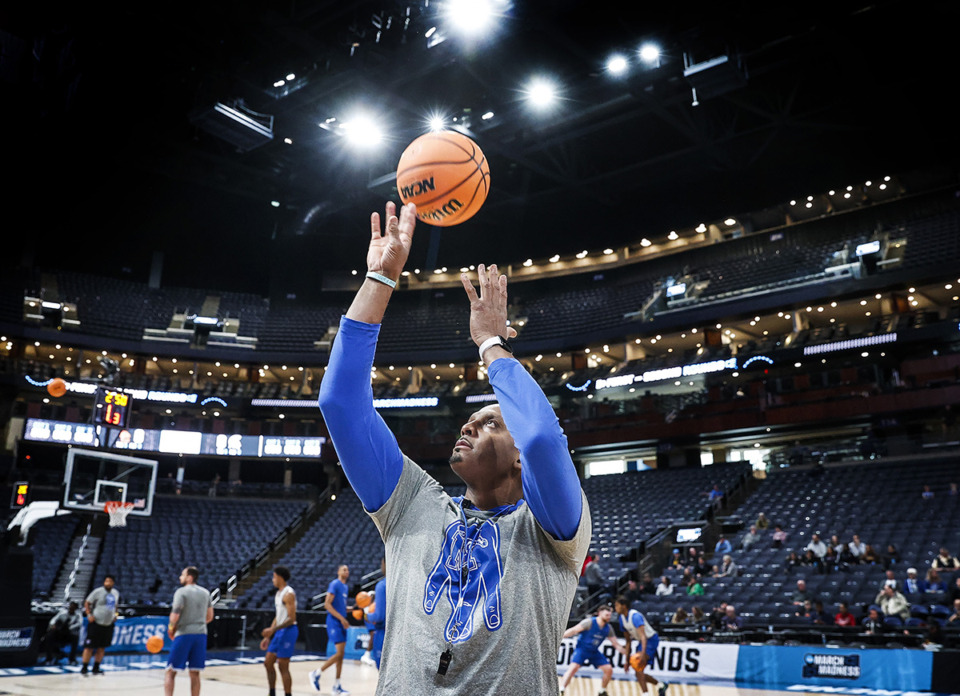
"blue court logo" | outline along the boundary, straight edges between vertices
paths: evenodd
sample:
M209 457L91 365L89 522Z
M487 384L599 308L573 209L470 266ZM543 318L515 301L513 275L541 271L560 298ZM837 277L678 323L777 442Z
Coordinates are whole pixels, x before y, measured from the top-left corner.
M478 611L482 613L482 621L489 631L496 631L502 625L500 584L502 577L499 530L496 524L489 523L465 527L459 520L445 528L444 543L438 559L425 584L423 606L425 613L433 615L442 597L447 597L451 613L444 630L445 639L452 643L464 642L473 635L475 617Z

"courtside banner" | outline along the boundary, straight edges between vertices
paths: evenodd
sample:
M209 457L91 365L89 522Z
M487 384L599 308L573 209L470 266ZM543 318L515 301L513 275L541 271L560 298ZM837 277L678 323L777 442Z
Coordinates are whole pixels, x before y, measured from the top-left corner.
M739 684L781 689L801 690L805 687L829 687L833 689L888 689L894 691L930 691L933 668L933 653L921 650L892 650L883 648L865 649L844 649L821 646L749 646L740 647L736 679Z
M655 657L645 670L656 678L669 682L699 679L732 680L736 678L740 645L685 642L660 641ZM614 669L614 678L636 679L635 671L625 672L626 658L614 649L606 639L600 646L600 651L610 662ZM557 662L558 675L562 675L568 667L577 642L577 637L562 640ZM582 665L576 675L588 677L601 675L601 671L592 665ZM633 641L631 649L635 651L640 645Z
M118 618L115 624L112 642L105 652L110 653L133 652L141 652L146 653L146 642L151 636L158 635L164 639L163 652L169 651L172 642L167 635L168 616L142 616L140 617ZM80 637L80 648L84 644L88 620L85 617Z

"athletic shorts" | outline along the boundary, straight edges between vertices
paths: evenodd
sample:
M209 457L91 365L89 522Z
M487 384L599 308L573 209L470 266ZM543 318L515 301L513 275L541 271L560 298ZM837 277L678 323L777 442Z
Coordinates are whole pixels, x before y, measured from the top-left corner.
M656 653L659 643L659 634L655 634L654 636L648 637L646 645L646 649L645 653L648 658L648 663L655 657Z
M267 653L274 653L278 658L285 659L289 659L293 654L296 641L298 637L298 629L296 624L276 631L273 635L267 649Z
M174 638L168 660L167 668L179 671L186 669L188 664L190 670L198 671L204 669L207 643L207 634L185 634Z
M84 644L84 648L91 648L96 649L109 647L112 642L114 630L114 624L104 626L90 621L87 626L87 632Z
M346 634L346 630L338 620L329 621L329 619L326 624L328 640L335 645L341 643L345 643L347 639Z
M380 666L383 646L385 634L385 630L374 630L373 639L371 649L371 657L375 662L379 670Z
M610 664L608 659L597 649L583 648L576 648L573 653L571 659L571 663L576 663L582 666L588 663L595 667L599 667Z

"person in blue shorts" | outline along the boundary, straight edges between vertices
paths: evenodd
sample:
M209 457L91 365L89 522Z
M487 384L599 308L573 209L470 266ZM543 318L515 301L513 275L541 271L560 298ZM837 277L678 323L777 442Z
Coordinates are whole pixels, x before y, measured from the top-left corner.
M598 609L595 617L585 619L564 632L563 639L579 635L575 649L571 657L570 665L561 682L561 694L563 694L573 677L581 666L588 663L602 671L602 678L600 696L606 696L606 688L612 677L613 669L608 659L599 649L604 640L608 639L612 646L626 657L629 657L629 653L614 636L611 621L614 612L609 605L602 605Z
M615 599L614 607L618 617L619 627L626 638L626 649L629 654L632 640L636 640L640 645L640 651L628 661L627 671L633 667L642 691L646 692L648 683L657 686L659 696L664 696L668 687L666 682L661 683L655 678L645 672L645 668L654 659L659 643L659 635L642 613L630 607L628 599L621 594Z
M292 696L292 680L289 670L289 663L294 651L295 644L298 637L296 595L292 587L288 584L291 574L287 567L279 566L273 572L273 583L277 590L275 597L275 617L270 626L262 631L261 649L266 650L264 665L267 673L269 696L276 696L276 672L279 671L285 695Z
M331 656L319 668L309 672L309 681L316 691L320 691L320 677L322 672L335 665L335 679L332 689L332 693L337 696L349 693L340 683L349 623L347 616L348 609L347 604L349 589L346 583L350 574L349 567L345 564L341 564L337 571L337 577L329 584L326 595L324 605L327 615L326 624L328 639L335 647L335 653Z
M204 669L207 643L207 626L213 619L214 614L210 592L196 583L200 572L196 567L190 566L183 569L179 578L181 586L174 594L168 627L168 635L173 641L164 681L165 696L172 696L176 674L189 668L192 696L198 696L200 692L200 671Z
M490 696L557 693L556 659L591 536L590 514L560 421L538 383L512 354L509 340L517 334L508 324L507 277L493 265L477 264L478 291L465 271L460 277L469 305L469 332L498 400L469 415L451 436L450 470L467 485L464 496L451 496L430 474L402 452L396 439L374 407L370 376L381 324L410 252L417 215L416 206L387 203L385 214L370 215L365 279L341 321L320 388L318 403L344 473L382 537L390 572L382 659L376 694L382 696L397 694ZM482 233L475 240L482 253L497 253ZM531 620L531 607L537 607L537 620Z
M366 622L371 628L371 635L370 648L368 652L371 661L379 670L381 661L385 631L386 603L386 561L384 556L381 560L381 572L383 576L375 585L373 604L367 609Z

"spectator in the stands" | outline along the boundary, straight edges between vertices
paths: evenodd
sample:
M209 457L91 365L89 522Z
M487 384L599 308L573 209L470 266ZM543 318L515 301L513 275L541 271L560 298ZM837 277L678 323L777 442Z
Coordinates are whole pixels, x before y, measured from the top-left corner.
M719 605L713 608L710 615L709 620L714 629L719 630L722 628L722 622L726 615L727 602L722 600Z
M683 607L678 607L671 618L670 623L673 624L685 624L689 623L689 616L686 611Z
M674 591L674 588L668 576L664 575L656 589L656 596L665 596L672 595Z
M903 594L890 587L884 587L878 594L875 599L874 603L878 605L885 616L898 616L903 620L909 619L910 613L910 606L909 602Z
M903 590L904 594L913 595L923 594L923 580L917 577L917 568L907 568L907 579L903 581Z
M670 565L675 568L683 568L683 558L681 554L680 549L673 549L671 558Z
M822 574L825 572L825 567L822 558L817 556L812 550L807 549L802 558L802 564L813 569L815 573Z
M886 552L884 556L884 565L885 569L898 564L901 563L901 556L895 544L891 543L887 545Z
M861 623L865 633L875 635L883 633L885 628L877 607L871 606L866 617L865 616Z
M854 615L850 612L846 602L840 602L838 606L838 612L834 618L834 625L845 627L854 626L856 622Z
M653 581L652 576L649 572L645 572L642 577L639 589L642 594L647 594L654 595L656 592L656 586Z
M803 565L802 559L798 555L795 551L790 551L784 563L785 569L788 573L793 570Z
M719 500L724 496L723 492L718 484L714 484L711 490L706 493L709 501L715 501Z
M737 577L739 574L739 568L733 560L731 555L725 554L721 563L717 577Z
M938 555L934 560L931 567L938 570L951 570L960 569L960 560L950 554L949 550L945 547L941 547Z
M960 626L960 598L953 600L952 612L950 616L948 617L947 622L951 627Z
M627 582L627 586L623 592L623 596L628 600L628 606L642 599L642 593L636 580L630 578Z
M795 605L801 605L806 601L811 599L811 596L807 589L806 583L804 579L799 579L796 583L796 589L793 593L791 601Z
M698 576L693 575L690 579L686 588L686 594L690 596L701 596L705 594L705 589Z
M820 625L831 625L833 621L832 617L824 611L823 601L817 600L814 603L810 616L812 623Z
M827 546L820 538L819 534L815 533L811 536L810 542L804 547L804 551L808 550L812 551L818 558L822 558L826 555Z
M725 615L722 622L722 629L726 631L740 631L743 626L743 619L736 614L735 606L727 604L725 611Z
M860 558L860 563L868 565L878 565L882 564L883 560L882 558L870 544L866 544L864 553Z
M726 554L732 552L732 546L729 540L727 540L725 536L721 534L715 546L714 553L718 555Z
M745 551L756 545L760 540L760 535L756 526L752 525L746 534L741 538L741 549Z
M696 563L693 568L694 575L702 577L709 575L711 571L711 567L703 554L699 554Z
M838 555L834 547L828 545L827 552L823 559L821 561L825 572L834 572L841 569L841 563ZM808 551L808 555L813 553Z
M848 544L841 544L837 549L837 562L838 566L844 569L849 569L850 566L855 565L860 562L860 558L855 555Z
M780 525L775 525L774 531L772 537L772 544L773 548L782 548L784 543L787 538L787 534Z
M947 591L946 583L942 579L936 569L931 568L927 571L925 580L923 583L923 590L925 594L945 594Z
M881 586L881 589L888 586L893 587L894 590L900 590L900 584L895 575L894 571L889 569L885 571L885 578Z
M922 499L928 501L934 499L934 493L929 485L924 485L921 495Z
M833 548L838 556L842 553L845 545L841 542L837 534L832 534L828 543L828 548Z
M691 613L691 623L698 626L703 626L709 623L709 619L704 613L702 609L699 605L693 605Z
M940 623L936 621L931 621L927 623L922 643L924 649L936 651L940 650L944 643L944 635Z
M812 621L813 603L811 599L806 599L802 604L796 605L795 614L797 618L803 619L809 622Z
M595 596L602 590L604 579L602 568L599 563L598 556L594 555L591 560L586 566L584 570L584 575L588 590L588 595Z
M865 555L867 548L866 544L862 542L858 534L854 534L851 541L847 545L852 555L859 560Z
M768 529L770 525L770 521L766 516L764 512L760 512L757 519L755 523L756 528L761 531L764 531Z

